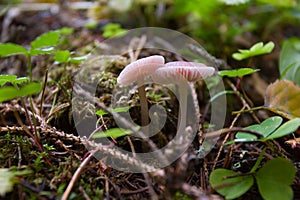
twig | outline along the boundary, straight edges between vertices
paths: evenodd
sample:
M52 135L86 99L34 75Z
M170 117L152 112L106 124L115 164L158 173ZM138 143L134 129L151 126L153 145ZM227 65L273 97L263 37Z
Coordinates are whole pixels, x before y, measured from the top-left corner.
M109 179L106 175L105 177L105 188L106 198L109 199Z
M221 135L233 132L242 132L249 133L255 135L259 138L260 138L264 137L261 134L261 133L250 130L244 129L246 128L238 127L231 127L233 128L223 129L217 131L206 133L205 134L205 138L212 138L217 137Z
M219 158L223 149L224 145L228 139L230 135L229 133L231 132L228 132L222 142L222 143L218 152L212 168L212 170L214 170L218 161ZM233 127L240 115L241 114L237 114L233 120L233 121L230 126L230 129L233 128ZM231 150L230 148L226 156L228 156L227 158L231 157L228 155L231 155ZM242 109L242 110L245 109L245 105ZM231 148L231 147L232 146L228 147ZM225 165L225 162L224 163Z
M14 114L18 122L21 126L23 131L25 131L29 137L30 136L33 140L35 145L36 145L40 152L44 152L44 149L43 148L35 136L29 131L28 127L25 126L20 118L19 114L14 110ZM53 166L51 162L50 162L46 156L43 156L43 157L45 161L49 166Z
M82 193L86 200L91 200L91 199L86 192L82 186L80 186L79 189L81 193Z
M70 193L72 189L79 177L84 168L90 160L99 149L94 149L96 150L92 150L89 155L80 165L77 169L76 171L73 175L71 181L70 181L68 186L64 193L63 192L62 200L67 200Z
M241 94L233 83L228 79L226 79L226 81L232 89L233 89L237 96L240 100L245 108L251 111L250 112L250 113L254 120L258 123L260 123L260 120L254 115L253 111L250 110L251 108L244 98L243 98ZM244 110L246 109L241 109Z

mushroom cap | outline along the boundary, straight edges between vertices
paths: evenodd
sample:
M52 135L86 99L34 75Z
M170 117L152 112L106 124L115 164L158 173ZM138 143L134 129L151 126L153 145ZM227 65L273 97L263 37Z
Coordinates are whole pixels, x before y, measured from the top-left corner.
M148 57L137 60L133 62L126 66L120 74L117 79L117 82L122 85L127 85L142 78L143 79L147 76L153 74L155 70L156 70L164 65L165 61L164 57L159 55L154 55Z
M156 70L154 74L152 76L153 81L162 83L163 84L173 83L181 81L184 81L193 82L201 80L213 75L215 71L216 70L212 67L207 66L204 64L195 62L175 61L176 62L171 62L167 63L162 67Z

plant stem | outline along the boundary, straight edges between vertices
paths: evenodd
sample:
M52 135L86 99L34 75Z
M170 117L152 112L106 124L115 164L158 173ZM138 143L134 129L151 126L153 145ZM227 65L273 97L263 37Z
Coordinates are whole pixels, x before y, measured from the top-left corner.
M29 73L29 81L32 82L32 71L31 56L29 52L27 55L27 65Z
M147 126L149 123L149 113L147 99L146 95L145 86L143 83L143 80L138 79L138 92L140 100L141 112L141 125L143 126Z

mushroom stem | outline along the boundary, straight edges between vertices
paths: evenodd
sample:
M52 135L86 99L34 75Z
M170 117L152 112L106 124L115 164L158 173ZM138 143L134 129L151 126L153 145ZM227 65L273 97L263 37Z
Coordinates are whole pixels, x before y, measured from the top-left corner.
M185 130L187 122L186 123L187 117L187 97L188 93L187 92L188 88L186 87L186 83L182 83L184 84L179 84L179 106L180 104L179 112L179 116L177 128L179 132L181 132Z
M141 125L143 126L147 126L149 123L149 113L147 99L146 95L145 86L143 83L143 80L139 79L138 82L138 92L140 100L141 112Z

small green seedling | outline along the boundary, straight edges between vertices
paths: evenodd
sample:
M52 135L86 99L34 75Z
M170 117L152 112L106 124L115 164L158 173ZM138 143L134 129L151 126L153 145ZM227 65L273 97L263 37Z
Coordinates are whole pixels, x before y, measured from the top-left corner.
M249 50L241 49L237 50L239 51L239 53L235 53L231 56L235 59L238 60L242 60L247 58L252 57L259 55L270 53L274 48L275 46L273 42L269 42L266 44L264 46L262 42L261 42L254 44Z
M58 44L60 35L63 34L68 34L73 29L64 28L62 29L57 30L53 31L50 31L39 36L34 40L30 43L30 48L28 49L24 48L23 46L12 43L4 43L0 44L0 56L2 57L6 57L16 55L25 55L27 58L27 65L29 73L29 77L30 83L32 80L32 74L31 57L34 56L48 54L52 53L54 51L54 47Z
M112 128L104 132L97 132L94 134L93 134L92 138L96 139L97 138L110 137L115 139L119 137L131 134L133 132L130 130L125 130L121 128Z
M130 111L128 110L132 107L131 106L127 106L125 107L121 107L113 109L111 109L109 110L113 113L118 113L125 112ZM108 114L106 111L102 110L98 110L97 112L96 110L96 113L98 116L102 116Z
M121 25L116 23L110 23L102 27L103 32L102 36L105 38L119 37L123 36L126 32L126 30L122 28L121 29Z
M242 174L231 170L225 169L220 168L213 171L210 176L210 183L213 188L227 199L233 199L237 198L241 196L249 190L254 184L254 179L255 179L260 193L263 198L267 200L288 200L293 199L293 191L290 186L293 182L294 178L296 174L296 170L293 164L289 160L282 158L276 158L267 162L265 165L256 172L257 169L262 160L262 156L265 152L265 148L260 155L257 161L249 173Z
M259 69L245 68L241 68L237 69L231 70L226 70L220 71L218 72L220 76L237 77L241 78L241 77L252 74L258 71L260 71Z
M227 143L225 144L231 144L235 142L254 142L259 141L264 142L268 140L279 138L290 134L297 130L300 125L300 118L295 118L281 125L281 124L283 120L282 118L278 116L274 116L269 118L265 120L260 124L257 124L249 126L244 129L248 130L253 131L259 134L261 136L259 137L256 135L250 133L242 132L238 132L236 135L234 140Z
M5 84L10 83L17 87L17 85L24 84L22 83L27 83L29 79L26 77L22 77L18 78L16 77L18 76L14 75L1 74L0 77L0 87L4 86Z
M13 75L0 75L0 103L4 101L10 100L12 99L30 95L35 94L41 91L42 87L41 83L37 82L34 82L28 83L28 79L27 77L23 77L17 78L17 76ZM10 83L14 86L3 86L8 83Z
M54 58L56 63L72 63L77 64L82 62L86 60L88 56L88 55L74 57L70 56L73 54L70 51L66 50L57 50L55 54L55 57Z
M252 74L258 71L259 71L259 69L245 68L238 68L240 69L228 70L223 70L218 72L218 74L222 77L226 76L231 77L236 77L240 79L241 79L245 76ZM236 94L236 91L230 90L224 90L214 95L210 100L211 103L213 101L222 95L227 94Z

